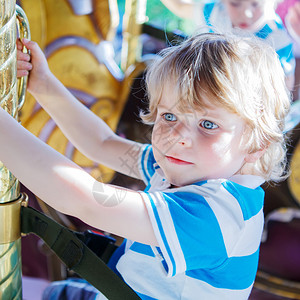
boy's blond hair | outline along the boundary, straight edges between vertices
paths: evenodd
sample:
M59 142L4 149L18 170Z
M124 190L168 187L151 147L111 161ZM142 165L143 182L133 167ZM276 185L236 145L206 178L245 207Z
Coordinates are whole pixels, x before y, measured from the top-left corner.
M141 114L142 119L149 124L155 122L157 111L157 105L161 98L162 92L167 82L172 83L178 96L178 107L183 111L201 110L207 106L201 96L203 93L210 96L211 105L219 105L238 115L245 120L247 127L243 141L249 154L266 148L265 154L254 164L252 173L263 177L267 180L278 181L284 177L286 166L286 154L285 139L283 134L284 120L290 108L290 94L285 84L284 73L275 51L268 45L254 38L247 38L211 33L194 35L179 45L164 49L161 53L162 59L155 60L149 67L146 74L146 81L149 99L149 112Z

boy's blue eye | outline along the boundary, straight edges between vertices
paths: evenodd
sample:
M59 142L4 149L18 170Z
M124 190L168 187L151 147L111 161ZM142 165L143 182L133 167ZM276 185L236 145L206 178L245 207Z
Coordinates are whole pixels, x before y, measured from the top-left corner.
M230 2L230 5L234 7L239 7L240 5L240 3L238 2Z
M201 127L205 128L206 129L217 129L219 126L212 122L208 120L205 120L200 123Z
M163 116L166 121L176 121L177 119L175 115L171 113L164 113Z

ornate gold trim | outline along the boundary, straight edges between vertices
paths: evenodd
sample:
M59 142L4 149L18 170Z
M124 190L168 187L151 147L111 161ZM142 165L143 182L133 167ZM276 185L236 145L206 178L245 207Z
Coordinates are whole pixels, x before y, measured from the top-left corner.
M4 244L13 242L19 239L21 235L20 220L20 215L21 205L27 206L28 198L27 194L21 194L18 199L8 202L4 203L0 203L0 218L2 226L0 228L0 244Z

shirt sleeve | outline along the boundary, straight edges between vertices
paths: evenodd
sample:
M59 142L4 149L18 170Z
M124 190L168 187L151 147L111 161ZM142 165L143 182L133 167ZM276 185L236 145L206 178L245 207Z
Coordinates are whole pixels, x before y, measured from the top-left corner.
M204 268L212 268L220 265L227 259L227 255L220 227L212 209L203 196L190 192L183 192L167 193L163 192L147 193L141 193L146 205L159 246L158 250L162 253L162 264L167 272L167 276L172 276L187 271Z
M286 75L290 75L294 74L295 70L296 63L295 58L293 52L293 44L291 43L286 46L276 51L278 55L282 66Z
M149 144L145 144L147 145L144 145L142 152L140 156L139 163L139 169L141 177L146 185L148 185L150 182L151 177L152 177L155 172L154 164L156 162L154 158L152 146Z

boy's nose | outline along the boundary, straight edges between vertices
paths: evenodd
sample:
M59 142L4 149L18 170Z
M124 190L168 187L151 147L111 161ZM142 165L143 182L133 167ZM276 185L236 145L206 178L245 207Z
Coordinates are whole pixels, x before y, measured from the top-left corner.
M190 147L192 145L191 140L190 138L182 138L184 139L180 139L178 142L181 146L188 147Z
M182 145L180 146L189 147L192 145L192 139L190 130L184 125L182 124L179 125L174 128L170 134L169 139L169 141L172 141L172 143L176 143Z
M253 18L253 11L249 8L247 8L244 12L245 16L250 19Z

